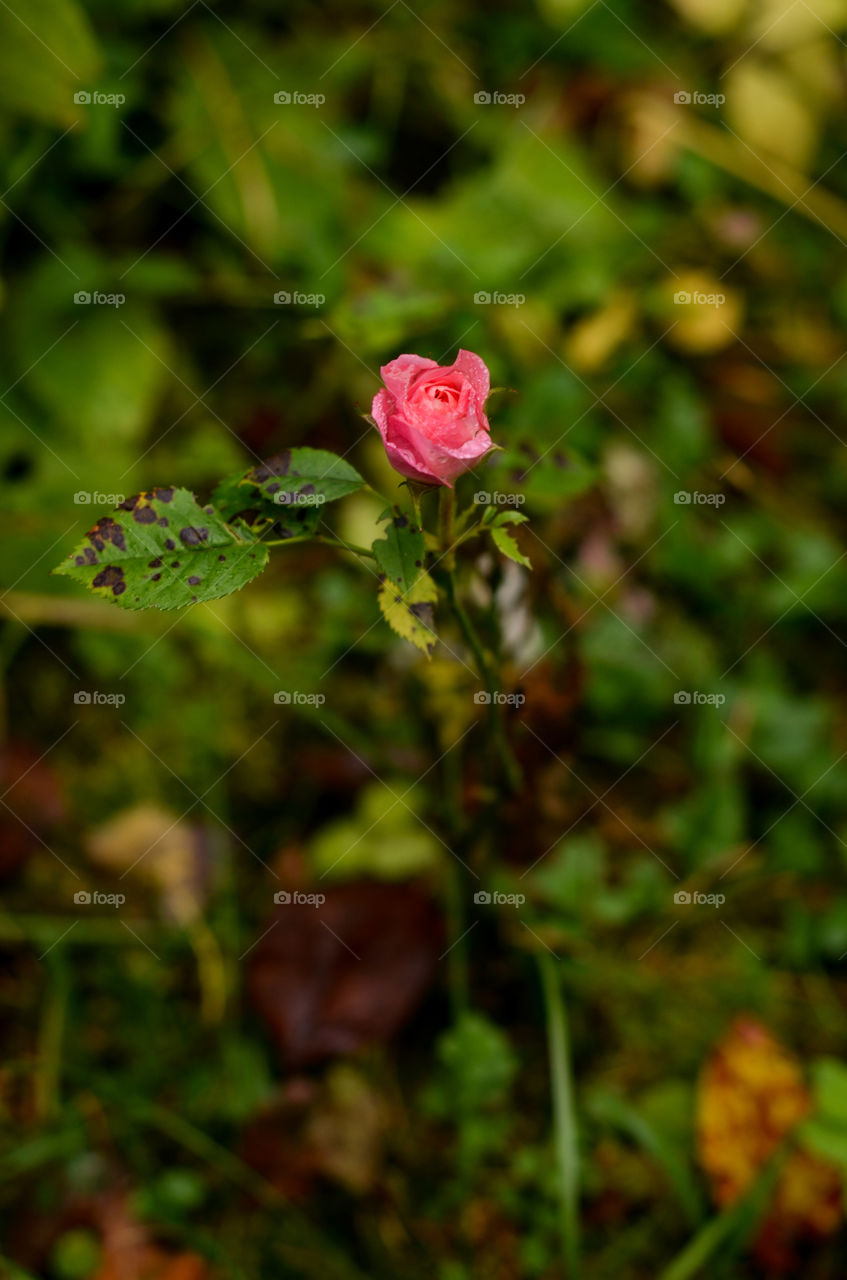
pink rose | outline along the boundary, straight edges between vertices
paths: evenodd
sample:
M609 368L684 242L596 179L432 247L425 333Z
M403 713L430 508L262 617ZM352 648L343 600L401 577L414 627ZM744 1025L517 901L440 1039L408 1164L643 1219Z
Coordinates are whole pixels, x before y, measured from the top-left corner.
M453 366L440 366L431 359L409 354L401 355L380 369L386 388L379 391L373 400L372 413L381 434L390 464L402 475L422 483L451 486L456 477L474 466L491 449L490 428L484 410L490 387L489 371L480 357L461 349Z

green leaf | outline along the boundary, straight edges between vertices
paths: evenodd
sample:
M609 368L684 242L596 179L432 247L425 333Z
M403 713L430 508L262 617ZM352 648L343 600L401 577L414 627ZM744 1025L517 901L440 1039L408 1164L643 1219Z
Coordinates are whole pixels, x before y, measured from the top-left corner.
M459 1110L482 1110L500 1104L507 1098L518 1071L517 1059L508 1039L500 1027L480 1013L463 1012L452 1028L440 1036L436 1049L436 1055L449 1080L448 1092L454 1104L457 1098L461 1099Z
M387 580L381 585L378 595L378 602L384 617L396 634L409 641L429 658L432 654L436 638L433 626L433 605L437 600L438 593L436 585L428 573L423 571L407 592L402 592L394 582Z
M493 540L501 552L511 560L530 569L532 568L530 560L520 550L512 535L503 528L492 527L490 531Z
M261 572L268 560L267 547L238 538L211 505L201 508L192 493L185 489L158 488L126 500L112 514L101 518L80 544L53 572L71 577L98 594L128 609L155 607L167 610L225 596L243 587Z
M335 820L320 829L309 845L309 863L319 875L348 880L365 876L386 880L404 880L433 871L439 866L443 853L441 844L414 816L424 801L418 790L407 791L408 785L394 787L390 779L385 782L374 782L364 787L357 799L355 813ZM394 797L403 793L405 803L399 804Z
M221 482L212 495L213 502L226 521L231 522L240 516L239 527L244 528L245 536L267 530L276 538L284 539L288 538L310 536L314 533L320 521L322 512L321 506L277 503L263 493L256 483L249 481L250 472L245 476L233 477Z
M85 111L75 105L74 94L79 90L88 90L103 61L83 5L66 0L13 0L0 6L0 101L4 114L17 113L60 126L85 121ZM109 83L107 87L111 92L122 86Z
M832 1057L821 1057L812 1064L810 1071L813 1095L816 1106L816 1117L843 1126L847 1131L847 1065Z
M379 567L393 584L404 591L417 581L423 567L425 552L425 543L423 531L413 523L414 517L406 514L398 506L384 512L380 518L388 521L385 537L374 541L372 548Z
M524 448L512 448L496 460L496 469L492 467L491 489L501 483L505 489L518 490L531 502L543 509L552 509L566 499L574 498L592 487L597 482L597 469L572 450L555 449L539 454L534 446L528 445Z
M490 523L492 527L500 527L509 524L520 524L528 521L529 517L521 512L513 510L498 512Z
M847 1130L841 1127L833 1126L827 1121L813 1119L804 1123L796 1130L795 1137L800 1145L814 1154L840 1166L842 1170L847 1170Z
M284 451L249 471L245 479L259 488L265 496L280 505L312 505L320 507L324 503L338 500L364 487L365 481L355 469L340 457L328 451L309 448L298 448Z
M364 487L365 482L356 470L341 458L328 451L309 448L298 448L281 452L243 474L223 481L213 494L213 500L228 520L247 512L255 513L254 517L272 523L274 535L281 538L311 536L319 523L323 505L349 495Z

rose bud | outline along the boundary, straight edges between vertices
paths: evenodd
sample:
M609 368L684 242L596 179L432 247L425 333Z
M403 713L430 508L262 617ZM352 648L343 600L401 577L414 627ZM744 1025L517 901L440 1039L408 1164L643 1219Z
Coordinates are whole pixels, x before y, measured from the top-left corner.
M484 409L490 386L489 371L480 356L460 349L453 366L440 366L431 359L409 354L401 355L380 369L385 387L373 399L372 414L382 437L389 461L397 472L420 483L449 486L461 474L475 465L492 447L489 424Z

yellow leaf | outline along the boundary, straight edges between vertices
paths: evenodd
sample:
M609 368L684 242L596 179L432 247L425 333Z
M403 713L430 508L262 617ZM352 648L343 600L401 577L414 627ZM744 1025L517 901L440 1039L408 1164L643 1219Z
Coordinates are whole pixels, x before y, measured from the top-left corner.
M785 71L770 68L752 58L741 60L727 77L725 112L733 128L757 156L764 152L804 170L808 165L817 140L818 124L817 119Z
M803 0L802 4L793 0L755 0L749 24L750 40L765 49L792 49L801 42L830 33L834 35L847 24L847 2L843 0Z
M691 25L711 34L727 32L737 25L746 8L746 0L672 0L674 7Z
M579 372L593 372L604 366L618 347L631 335L636 315L632 299L627 294L617 294L604 306L590 315L579 319L565 339L565 360Z
M721 280L704 271L684 271L675 280L667 282L665 287L668 305L667 321L673 323L667 335L668 343L694 354L707 354L725 347L734 342L741 319L741 305L738 293Z
M423 572L407 591L402 592L397 585L387 580L381 585L378 595L378 602L384 617L395 633L407 640L430 658L434 648L436 637L433 628L433 613L432 606L437 600L438 592L434 581L427 572Z
M720 1207L732 1206L744 1195L773 1153L809 1112L812 1104L799 1062L761 1023L750 1017L738 1017L712 1052L702 1071L698 1085L696 1122L700 1162L711 1186L713 1198ZM833 1233L842 1221L842 1178L837 1168L808 1152L794 1149L783 1163L769 1209L760 1225L755 1245L756 1256L783 1271L800 1242Z

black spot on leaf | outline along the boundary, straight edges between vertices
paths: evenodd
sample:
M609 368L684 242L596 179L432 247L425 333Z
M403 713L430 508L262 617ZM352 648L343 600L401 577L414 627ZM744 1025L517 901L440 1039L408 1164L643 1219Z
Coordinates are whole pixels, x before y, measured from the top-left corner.
M157 557L149 562L148 567L155 568L160 568L163 562L161 557Z
M194 586L199 585L201 581L201 578L195 575L188 578L188 584Z
M172 488L154 488L153 493L153 497L161 502L168 503L172 501L174 494L174 489Z
M252 477L258 484L275 476L286 476L289 472L291 461L291 450L285 450L269 459L268 459L253 470Z
M107 543L111 543L120 550L126 551L126 543L122 525L118 524L111 516L101 518L87 536L89 540L98 551L103 551Z
M151 524L156 522L156 516L155 509L151 506L147 506L137 505L133 511L133 518L137 523L146 524Z
M168 538L165 542L165 548L170 551L174 550L176 545L173 539Z
M111 588L113 595L120 595L125 591L126 587L123 568L115 565L108 565L93 579L92 585L96 588L102 587Z
M198 528L192 526L188 526L180 530L179 536L182 542L188 546L198 546L207 541L209 536L208 529L204 527Z

